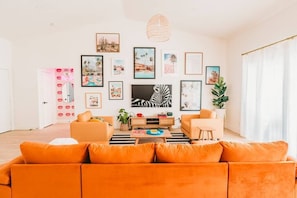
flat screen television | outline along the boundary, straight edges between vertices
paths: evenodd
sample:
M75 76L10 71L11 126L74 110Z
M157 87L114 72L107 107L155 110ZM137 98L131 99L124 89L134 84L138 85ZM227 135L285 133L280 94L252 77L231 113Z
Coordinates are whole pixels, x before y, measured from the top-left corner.
M166 84L162 84L140 85L132 84L131 87L131 91L132 95L131 100L131 107L172 107L172 85Z

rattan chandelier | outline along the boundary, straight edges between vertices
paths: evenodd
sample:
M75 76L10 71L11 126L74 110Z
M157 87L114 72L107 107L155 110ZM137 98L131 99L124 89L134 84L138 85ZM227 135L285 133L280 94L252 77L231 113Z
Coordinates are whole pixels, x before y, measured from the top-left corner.
M169 22L167 18L164 16L160 14L157 14L150 18L150 19L147 24L147 36L149 40L157 42L161 42L168 41L171 35Z

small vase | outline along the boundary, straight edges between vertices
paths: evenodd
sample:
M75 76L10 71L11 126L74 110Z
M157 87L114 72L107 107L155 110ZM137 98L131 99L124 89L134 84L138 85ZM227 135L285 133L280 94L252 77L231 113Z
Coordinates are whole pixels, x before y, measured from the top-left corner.
M121 123L120 127L120 131L128 131L129 129L128 124L125 124Z

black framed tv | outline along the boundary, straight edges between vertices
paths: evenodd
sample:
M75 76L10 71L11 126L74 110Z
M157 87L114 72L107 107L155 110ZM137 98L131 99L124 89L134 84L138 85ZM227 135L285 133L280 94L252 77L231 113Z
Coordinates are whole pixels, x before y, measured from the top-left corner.
M131 94L132 92L131 101L131 107L172 107L172 85L166 84L132 84L131 87Z

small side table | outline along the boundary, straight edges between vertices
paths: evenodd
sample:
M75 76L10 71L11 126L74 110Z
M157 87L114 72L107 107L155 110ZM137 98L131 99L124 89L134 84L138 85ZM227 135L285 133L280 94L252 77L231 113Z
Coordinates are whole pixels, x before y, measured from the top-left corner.
M214 129L210 127L206 127L202 126L204 127L198 127L199 131L200 129L199 133L199 137L198 135L199 140L204 140L202 139L209 140L214 140L213 135L213 133ZM203 138L205 137L206 134L207 136L207 138Z

